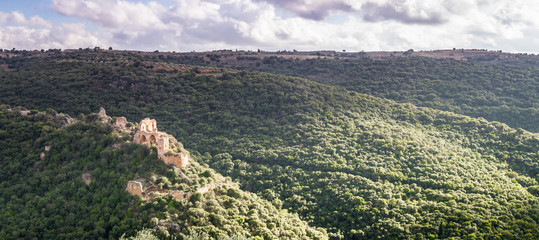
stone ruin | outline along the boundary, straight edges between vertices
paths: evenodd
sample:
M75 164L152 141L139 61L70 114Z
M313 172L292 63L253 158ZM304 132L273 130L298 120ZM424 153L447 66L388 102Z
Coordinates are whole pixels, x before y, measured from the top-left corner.
M179 168L189 166L189 154L182 149L176 146L177 140L172 136L166 133L158 131L155 119L146 118L141 121L136 129L133 141L140 144L149 144L157 147L158 156L165 164L172 164ZM113 125L114 128L118 130L131 130L133 127L127 127L128 123L126 117L118 117ZM101 121L105 120L110 122L111 117L107 116L104 108L100 108L98 115Z
M190 156L177 141L174 137L163 132L158 131L155 119L145 118L139 124L134 135L133 142L140 144L148 144L151 146L156 146L159 159L163 161L166 164L172 164L175 166L180 168L188 166L190 163ZM138 196L145 200L150 200L157 196L165 195L169 195L178 200L187 199L194 193L175 190L161 190L150 187L145 189L141 181L129 181L126 188L129 194ZM124 116L116 119L114 126L117 129L126 129L127 122ZM207 191L213 189L213 187L206 187L200 191Z
M220 181L215 183L211 183L204 186L198 188L194 191L170 190L162 189L158 189L154 187L150 186L144 187L142 181L128 181L127 185L126 190L130 195L142 197L141 198L146 201L149 201L157 197L168 195L177 200L181 200L188 199L196 192L203 194L213 190L219 186L228 185L234 185L237 187L239 187L230 181Z
M170 145L171 141L174 145L177 142L175 138L163 132L158 132L156 124L156 120L154 119L144 118L140 123L134 136L134 142L141 144L148 144L157 146L158 155L161 160L167 164L172 164L180 168L189 165L189 153L179 153L171 151Z
M122 129L126 129L127 121L125 117L120 117L118 118L117 118L115 123L114 126L115 128Z
M98 115L99 119L102 123L106 123L110 122L111 118L112 117L110 117L106 114L106 110L102 107L100 107L100 109L97 115Z
M142 183L138 181L129 181L127 185L126 190L128 192L132 195L136 195L140 197L142 197L143 189Z

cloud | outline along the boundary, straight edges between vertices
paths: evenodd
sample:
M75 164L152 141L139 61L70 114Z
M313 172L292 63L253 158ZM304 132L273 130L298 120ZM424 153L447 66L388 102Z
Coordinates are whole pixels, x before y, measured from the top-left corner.
M97 37L87 31L84 25L79 23L66 23L54 24L45 20L38 16L27 18L21 12L14 12L8 13L0 12L0 48L35 49L68 48L91 47L103 44Z
M361 12L365 20L371 22L376 22L386 20L393 20L408 24L441 24L447 21L443 19L442 11L435 9L422 8L421 6L417 6L416 2L404 1L393 1L382 4L369 2L362 5Z
M53 0L52 9L63 15L70 16L75 16L80 18L87 19L106 27L113 28L123 28L132 30L148 28L148 27L159 28L163 26L163 24L159 18L159 14L165 10L162 6L154 2L150 2L149 4L144 4L140 2L135 3L121 0L90 0L86 1L74 0Z
M258 0L260 1L264 1L272 4L277 7L294 13L303 18L320 21L325 19L327 17L333 12L339 12L337 11L348 12L353 12L353 5L343 0L277 0Z
M51 27L51 23L38 16L34 16L29 19L26 18L23 13L16 11L12 11L14 12L8 13L0 12L0 25L8 24L15 25L24 25L36 27Z
M311 0L185 0L148 1L127 0L52 0L51 10L76 21L72 23L53 23L38 16L26 17L20 12L0 13L0 47L35 48L71 48L100 46L121 49L180 51L224 49L247 49L282 50L286 49L311 50L329 49L354 51L369 50L387 50L467 48L478 48L501 49L505 51L519 51L536 52L539 24L539 18L535 17L539 9L539 2L528 0L498 1L470 0L436 0L426 1L404 0L335 0L331 1Z
M167 49L176 49L192 46L200 47L204 44L214 43L217 45L255 43L244 31L250 22L256 21L258 15L262 12L265 5L255 4L247 0L212 1L208 0L174 0L172 6L164 6L156 2L143 3L120 0L53 0L52 8L57 12L64 15L88 20L104 28L109 34L111 45L148 50L159 47Z

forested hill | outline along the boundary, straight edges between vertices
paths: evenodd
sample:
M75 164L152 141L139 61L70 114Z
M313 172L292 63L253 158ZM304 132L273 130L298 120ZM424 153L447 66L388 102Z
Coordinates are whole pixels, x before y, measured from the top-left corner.
M150 115L160 123L160 129L174 135L195 155L221 173L240 181L243 189L254 192L275 204L297 214L312 225L325 228L332 238L362 239L377 238L407 239L438 238L474 238L535 239L539 237L538 222L539 139L537 135L522 129L515 130L504 124L382 99L300 78L258 72L217 70L166 63L156 58L104 53L75 53L54 55L46 58L14 58L9 60L8 70L0 72L0 101L13 106L22 105L37 109L53 108L70 114L89 113L100 106L105 107L111 115L137 119Z
M394 57L377 60L367 58L351 59L317 59L297 60L274 57L264 58L262 66L250 68L263 71L307 78L322 83L344 87L350 90L390 99L467 115L474 117L482 117L488 120L503 122L515 128L523 128L530 131L539 132L539 66L535 65L512 63L514 64L476 62L448 59L437 59L422 57Z
M96 122L100 117L94 114L82 118L73 124L69 117L50 109L46 112L28 111L1 105L0 113L0 239L116 239L140 234L157 236L162 239L303 239L327 239L327 234L319 229L310 227L296 215L277 209L270 203L253 194L240 191L235 184L216 184L222 177L212 170L197 163L198 156L194 154L190 165L181 169L166 165L157 158L156 149L130 142L133 136L130 132L113 130L112 124ZM129 180L136 180L144 183L144 187L162 193L171 190L194 191L198 188L214 184L215 188L207 192L197 191L189 199L179 200L166 195L150 195L147 191L144 199L129 195L126 189Z

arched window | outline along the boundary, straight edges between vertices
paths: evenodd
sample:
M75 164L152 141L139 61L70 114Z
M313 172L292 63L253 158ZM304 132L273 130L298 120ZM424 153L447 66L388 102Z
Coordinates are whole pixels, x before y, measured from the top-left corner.
M154 135L152 135L149 137L149 141L154 144L157 144L156 139Z

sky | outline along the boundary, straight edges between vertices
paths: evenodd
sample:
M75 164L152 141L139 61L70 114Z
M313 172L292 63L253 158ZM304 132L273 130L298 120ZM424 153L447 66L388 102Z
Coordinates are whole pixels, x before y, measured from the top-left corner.
M533 0L154 0L0 0L0 49L66 49L94 47L150 51L156 50L184 52L226 49L275 51L286 50L308 51L312 50L361 51L389 51L450 49L455 48L501 50L505 52L539 53L539 1Z

